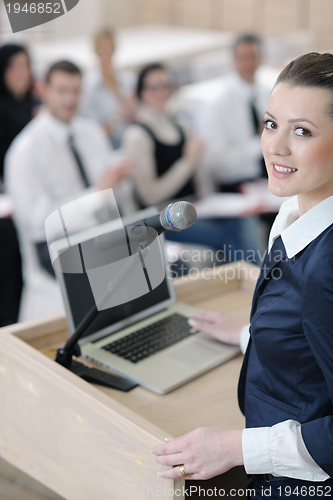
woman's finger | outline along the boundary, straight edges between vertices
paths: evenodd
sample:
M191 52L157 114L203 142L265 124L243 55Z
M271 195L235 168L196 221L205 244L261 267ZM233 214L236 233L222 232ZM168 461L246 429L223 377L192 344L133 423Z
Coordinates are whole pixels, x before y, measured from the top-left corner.
M203 331L209 333L215 332L217 327L216 323L210 322L208 322L204 320L195 319L195 320L192 318L188 320L188 324L192 327L197 329L198 330Z
M188 319L189 326L198 325L200 324L202 326L204 325L208 327L217 325L217 322L215 321L205 319L198 317L193 317Z
M155 447L150 452L156 455L168 455L176 453L180 453L182 450L181 442L181 438L175 438L174 440L162 445L159 445Z
M186 466L184 466L187 473L188 473L185 477L181 472L179 466L169 469L164 469L158 472L157 474L159 477L173 479L180 479L178 478L184 479L184 478L188 479L192 478L192 476L191 472L187 470Z
M157 456L155 458L156 462L157 462L162 465L174 466L178 465L182 463L182 453L178 453L174 454Z

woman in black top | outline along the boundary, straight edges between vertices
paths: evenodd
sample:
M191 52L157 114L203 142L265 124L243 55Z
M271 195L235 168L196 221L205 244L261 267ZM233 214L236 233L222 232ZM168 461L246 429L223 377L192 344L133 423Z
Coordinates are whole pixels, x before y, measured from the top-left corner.
M3 179L4 157L12 141L31 119L35 113L38 102L36 98L32 95L32 78L28 53L24 47L12 44L8 44L0 47L0 154L0 178Z
M167 103L172 91L171 77L168 71L160 64L153 64L142 69L139 75L136 92L139 103L137 123L129 127L125 134L124 145L128 155L134 159L135 163L133 173L138 203L141 208L152 205L159 205L163 207L171 200L189 198L195 198L207 192L207 176L201 167L201 158L204 145L201 139L194 137L184 124L179 124L167 113ZM230 218L220 219L199 219L195 225L181 233L171 232L166 235L169 240L187 243L200 244L218 250L227 249L229 255L236 255L235 252L242 251L244 256L249 250L257 251L260 238L257 233L255 220ZM251 232L247 229L251 223Z
M142 69L138 77L136 93L139 105L136 124L129 127L125 137L125 147L133 157L136 165L133 173L139 205L143 207L166 202L173 199L194 195L196 190L194 177L197 172L203 146L202 141L193 137L189 130L175 121L166 110L166 104L172 91L170 74L161 64L153 64Z
M0 194L3 190L3 183L4 161L7 150L14 139L31 119L35 113L38 102L32 95L32 77L28 53L24 47L8 43L0 48ZM0 290L0 327L17 321L22 284L21 265L21 259L15 230L11 218L0 218L0 271L1 275Z

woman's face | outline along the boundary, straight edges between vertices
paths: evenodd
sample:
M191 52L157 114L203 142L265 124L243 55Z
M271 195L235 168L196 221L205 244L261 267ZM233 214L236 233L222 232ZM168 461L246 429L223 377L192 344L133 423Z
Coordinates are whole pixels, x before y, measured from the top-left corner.
M262 147L269 179L269 188L276 196L287 196L298 195L300 213L303 213L329 196L333 194L333 119L329 114L332 108L333 97L329 91L313 87L291 87L283 82L276 86L271 95L265 115L265 124L261 139Z
M170 77L166 71L162 70L156 70L149 72L144 81L143 88L141 95L143 102L149 106L159 111L163 111L165 105L171 94L172 85Z
M100 38L96 44L96 53L99 58L103 67L105 64L106 66L110 65L110 62L114 52L114 43L112 39L108 37L102 37L104 38Z
M9 64L6 70L4 75L5 83L10 92L17 97L24 97L29 90L31 86L31 72L30 68L29 59L25 52L20 52L11 57Z

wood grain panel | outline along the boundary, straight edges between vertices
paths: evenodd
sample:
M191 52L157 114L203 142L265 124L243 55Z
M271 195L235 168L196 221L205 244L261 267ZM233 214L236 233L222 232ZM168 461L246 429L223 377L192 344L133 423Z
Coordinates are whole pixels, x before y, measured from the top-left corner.
M0 459L0 496L1 500L63 500L63 498L57 495L47 488L12 466L3 460Z
M316 34L317 50L323 51L326 50L333 50L333 31L332 27L333 11L333 3L328 0L309 0L309 26Z
M256 0L223 0L223 14L222 12L223 20L223 29L237 32L248 31L256 31L254 13L256 10Z
M183 26L190 27L207 29L211 28L211 1L207 0L203 4L202 0L179 0L179 7L183 21Z
M266 35L272 36L300 29L300 22L299 9L300 7L299 0L279 0L279 2L264 2L263 6L264 12L264 23L263 30Z
M170 23L170 0L158 0L156 3L156 0L140 0L141 8L141 22L144 24L164 24L166 25Z
M115 28L131 26L143 23L143 17L145 10L144 6L141 5L142 0L115 0L109 1L103 1L103 12L104 16L101 20L101 27L107 26L111 28Z
M97 497L106 500L123 499L125 487L137 490L159 487L182 488L184 481L162 480L155 475L160 467L149 452L154 445L164 442L164 437L180 435L202 425L222 426L233 429L244 427L244 419L238 408L236 392L239 372L242 360L240 356L166 395L161 396L139 387L128 393L90 385L39 352L35 347L49 349L56 343L62 343L68 334L63 315L39 321L20 324L2 329L0 338L0 456L67 500L90 500ZM241 262L206 272L196 280L184 278L175 282L178 298L190 304L229 312L247 321L258 268Z
M7 403L0 407L0 453L3 458L68 500L88 500L92 498L119 499L123 497L123 488L128 487L136 489L160 486L173 487L173 481L159 479L156 475L159 468L149 451L155 445L164 441L165 433L153 425L39 353L34 349L8 333L0 335L0 398ZM112 496L109 490L112 481ZM129 469L132 475L126 474Z

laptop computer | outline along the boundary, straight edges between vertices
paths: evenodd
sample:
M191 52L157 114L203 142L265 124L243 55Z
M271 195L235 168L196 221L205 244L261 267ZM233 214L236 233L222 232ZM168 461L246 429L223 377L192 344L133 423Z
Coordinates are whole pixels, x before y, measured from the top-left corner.
M167 393L239 354L239 348L222 344L203 332L198 332L188 325L187 318L199 312L194 308L177 301L172 280L167 266L159 283L149 291L124 302L100 310L98 316L85 335L79 342L82 356L159 394ZM77 273L63 272L58 264L55 269L64 301L69 332L72 335L79 324L96 302L89 279L86 272ZM120 228L118 224L111 221L98 228L89 229L71 236L72 244L84 245L102 232L107 233ZM127 225L158 212L153 206L123 219L123 224ZM68 247L67 239L63 238L52 243L50 250L52 262ZM165 247L164 238L162 234L156 238L165 263Z

